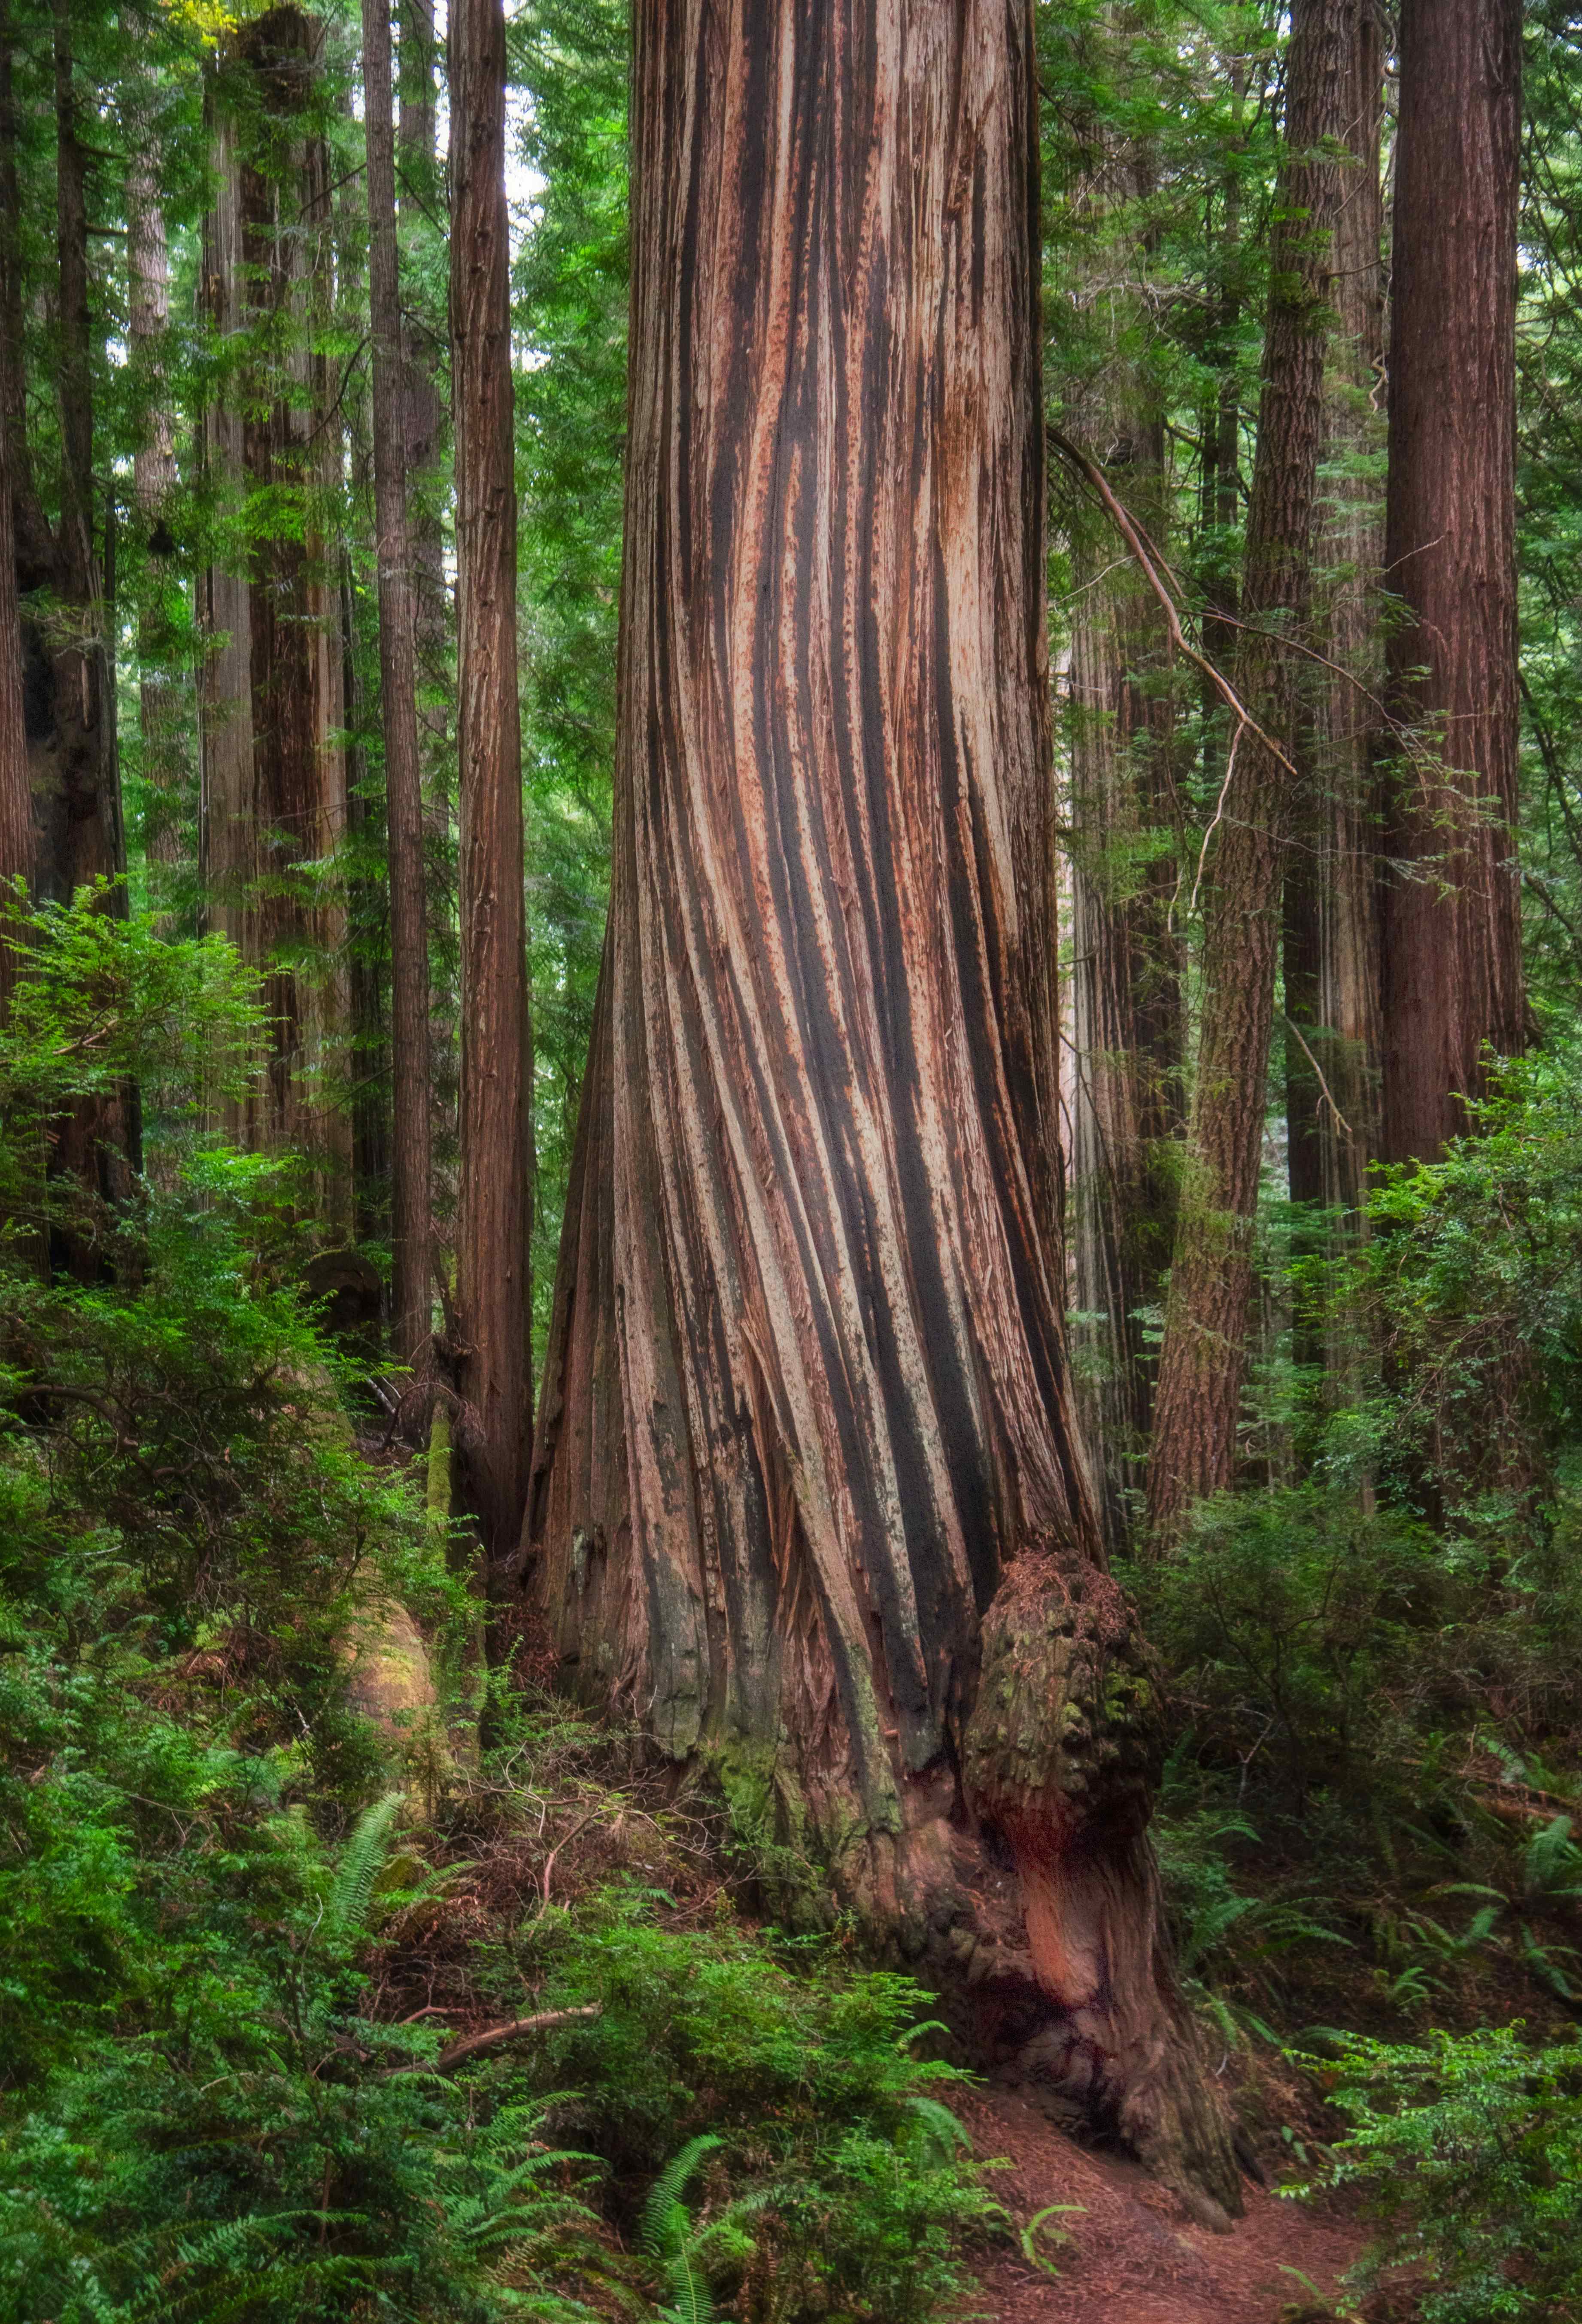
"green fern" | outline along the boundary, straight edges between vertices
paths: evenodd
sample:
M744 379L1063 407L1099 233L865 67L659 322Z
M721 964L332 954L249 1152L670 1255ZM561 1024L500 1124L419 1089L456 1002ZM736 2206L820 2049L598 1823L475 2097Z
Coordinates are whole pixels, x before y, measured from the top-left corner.
M354 1946L365 1935L374 1888L388 1853L393 1826L404 1803L404 1794L397 1790L387 1794L365 1811L354 1829L337 1868L326 1911L326 1933L345 1946Z

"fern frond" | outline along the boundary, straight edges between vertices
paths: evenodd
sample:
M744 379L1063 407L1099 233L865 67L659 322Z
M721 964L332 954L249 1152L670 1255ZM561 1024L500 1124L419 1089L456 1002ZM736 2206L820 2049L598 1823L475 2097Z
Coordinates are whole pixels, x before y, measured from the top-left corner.
M328 1931L345 1943L364 1934L374 1886L388 1851L391 1831L405 1798L402 1793L394 1790L368 1808L358 1821L342 1855L326 1911Z
M662 2170L644 2206L641 2232L643 2246L652 2258L667 2259L690 2231L691 2222L679 2198L687 2181L704 2156L724 2143L717 2135L703 2134L689 2141Z

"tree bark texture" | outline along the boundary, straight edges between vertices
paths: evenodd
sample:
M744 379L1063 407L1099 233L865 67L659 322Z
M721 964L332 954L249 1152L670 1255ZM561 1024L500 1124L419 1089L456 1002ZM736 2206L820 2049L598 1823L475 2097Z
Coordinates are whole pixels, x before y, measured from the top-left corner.
M422 796L417 708L416 592L408 522L402 418L402 343L396 216L391 50L388 0L363 0L373 371L372 384L382 706L384 745L391 927L392 1342L398 1361L417 1364L430 1336L430 1162L428 984Z
M1168 1543L1192 1501L1230 1483L1236 1459L1287 840L1297 801L1291 770L1304 746L1299 641L1309 609L1320 456L1324 438L1324 374L1334 228L1341 196L1341 165L1333 150L1345 133L1349 83L1346 0L1299 0L1292 14L1283 161L1278 173L1256 450L1249 510L1235 689L1287 763L1246 723L1234 734L1216 811L1203 844L1204 910L1198 1051L1148 1472L1148 1517L1156 1541Z
M234 374L204 416L204 456L235 529L235 547L211 563L203 579L203 618L211 644L204 678L201 864L210 918L260 973L271 1028L266 1068L230 1128L239 1141L259 1151L294 1148L315 1167L315 1210L331 1237L349 1227L352 1185L346 1048L349 1012L343 907L324 886L323 867L345 831L346 804L339 590L323 531L325 495L338 483L339 436L327 426L328 372L317 336L327 319L332 215L327 150L310 118L323 26L288 5L253 20L227 39L212 91L216 207L205 223L204 284L208 319L222 353L235 341ZM276 494L288 513L279 529L253 539L246 512Z
M1162 1305L1173 1233L1175 1175L1168 1146L1183 1129L1182 946L1172 923L1177 873L1171 760L1173 719L1165 628L1158 603L1132 567L1116 564L1113 535L1073 542L1070 681L1071 969L1070 1226L1077 1328L1090 1360L1081 1368L1083 1430L1094 1457L1101 1521L1111 1554L1128 1545L1131 1495L1140 1478L1151 1425L1154 1368L1139 1312ZM1164 417L1127 345L1136 320L1128 291L1100 289L1114 324L1110 357L1097 385L1071 414L1067 429L1102 460L1118 496L1159 540L1165 537Z
M131 137L126 180L129 348L143 392L143 429L133 458L133 499L145 536L154 536L169 512L178 479L165 351L170 318L169 254L159 179L159 161L150 104L130 108L126 127ZM143 839L151 862L170 867L180 860L182 805L187 770L182 734L183 690L161 662L161 624L152 608L144 608L139 626L141 773L152 799L145 808Z
M1519 0L1403 0L1393 220L1386 579L1404 606L1389 650L1400 714L1418 729L1419 747L1402 754L1391 785L1383 896L1384 1160L1430 1159L1469 1122L1466 1104L1485 1090L1485 1044L1503 1056L1521 1051L1525 1020L1516 852L1518 715L1514 494L1516 226L1520 172L1522 10Z
M505 28L501 0L455 0L449 23L451 134L451 297L457 576L462 1035L456 1304L462 1342L457 1378L464 1412L458 1435L466 1492L492 1557L510 1554L520 1527L530 1442L531 1040L527 983L523 835L516 625L516 519L507 205L504 180Z
M996 0L642 2L636 12L630 392L614 865L606 956L568 1196L524 1546L572 1683L640 1719L665 1752L757 1771L768 1815L878 1934L959 1969L1025 2066L1080 2096L1219 2217L1237 2203L1234 2166L1173 1995L1146 1837L1153 1683L1125 1600L1108 1577L1076 1426L1064 1337L1054 1024L1054 865L1045 623L1035 88L1030 12Z

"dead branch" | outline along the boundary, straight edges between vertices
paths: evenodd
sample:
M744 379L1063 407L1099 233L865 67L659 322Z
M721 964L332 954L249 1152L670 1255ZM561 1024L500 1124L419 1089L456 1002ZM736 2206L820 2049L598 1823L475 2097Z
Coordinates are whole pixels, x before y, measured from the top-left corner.
M594 2018L602 2015L602 2004L593 2004L541 2013L488 2027L451 2043L440 2052L436 2063L439 2071L448 2071L471 2056L482 2051L571 2021Z

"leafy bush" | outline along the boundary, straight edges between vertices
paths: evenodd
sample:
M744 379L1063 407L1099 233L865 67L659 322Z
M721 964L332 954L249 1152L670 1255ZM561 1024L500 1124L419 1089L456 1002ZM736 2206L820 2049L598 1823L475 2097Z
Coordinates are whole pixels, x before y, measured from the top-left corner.
M1557 2324L1582 2316L1582 2214L1576 2199L1582 2178L1582 2043L1537 2051L1526 2046L1520 2024L1460 2035L1434 2032L1421 2047L1351 2039L1341 2050L1330 2095L1351 2126L1324 2183L1359 2189L1384 2231L1363 2273L1366 2281L1404 2267L1420 2282L1422 2324L1488 2324L1498 2317L1541 2319Z
M426 2025L382 2025L359 2012L368 1978L361 1969L394 1801L368 1812L336 1865L299 1815L277 1815L242 1836L159 2021L56 2079L47 2099L0 2141L0 2244L8 2256L0 2305L3 2324L233 2317L269 2324L365 2313L481 2324L513 2307L550 2318L583 2312L553 2292L551 2277L572 2258L585 2260L589 2214L574 2190L586 2159L547 2151L539 2136L542 2106L508 2100L433 2070L441 2036Z
M1421 1635L1444 1614L1451 1591L1431 1537L1418 1524L1393 1513L1367 1514L1351 1499L1314 1487L1219 1497L1199 1506L1181 1551L1142 1578L1153 1637L1172 1670L1177 1700L1193 1720L1200 1745L1232 1766L1257 1766L1265 1794L1272 1776L1286 1803L1300 1812L1313 1790L1375 1781L1383 1725L1392 1718L1403 1663L1414 1658Z
M707 2131L721 2143L719 2194L699 2226L727 2216L750 2229L753 2254L720 2241L701 2247L717 2273L741 2279L747 2316L796 2319L833 2314L886 2324L915 2324L961 2289L961 2244L1001 2221L959 2125L937 2093L963 2078L953 2068L916 2056L926 1997L903 1976L852 1973L826 1946L800 1942L788 1950L722 1918L705 1932L659 1924L651 1897L613 1890L584 1927L564 1926L553 1934L548 1999L556 2006L599 2004L599 2016L566 2024L553 2038L544 2072L578 2095L566 2105L577 2135L610 2159L619 2184L662 2169L681 2139Z

